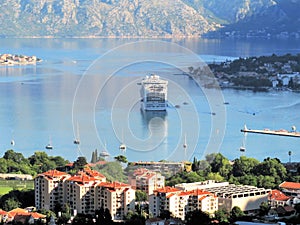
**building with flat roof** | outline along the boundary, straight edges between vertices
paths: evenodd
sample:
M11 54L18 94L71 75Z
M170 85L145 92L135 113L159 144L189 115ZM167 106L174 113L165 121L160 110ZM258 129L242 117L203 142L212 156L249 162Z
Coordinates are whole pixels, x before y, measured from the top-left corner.
M192 190L196 188L198 189L205 190L214 194L218 197L218 207L227 209L229 212L234 206L238 206L244 211L250 211L259 209L260 203L268 201L268 196L270 191L269 189L259 188L253 186L243 185L238 185L230 184L227 182L221 182L219 183L213 180L207 180L207 181L191 183L184 183L175 185L175 187L181 190L186 190L184 191Z

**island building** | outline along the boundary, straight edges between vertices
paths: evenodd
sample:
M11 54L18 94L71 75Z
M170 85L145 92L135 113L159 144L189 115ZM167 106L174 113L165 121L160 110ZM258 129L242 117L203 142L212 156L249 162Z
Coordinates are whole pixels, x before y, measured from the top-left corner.
M66 173L55 170L51 170L38 175L34 180L35 188L35 204L37 209L46 209L53 210L57 204L63 205L66 203L70 205L70 207L74 214L81 213L94 215L96 210L102 208L108 208L112 216L113 221L123 219L123 217L130 210L135 211L135 190L128 184L117 182L106 182L106 177L100 173L88 168L86 168L77 174L72 176Z
M204 190L214 194L214 195L218 197L218 208L224 208L229 211L231 211L233 207L237 206L241 208L242 211L247 212L245 213L255 211L259 209L262 202L268 202L268 198L270 189L258 188L253 186L245 185L239 185L229 184L229 182L221 182L219 183L213 180L206 181L193 183L184 183L175 185L175 188L187 191L197 189Z
M154 190L162 188L165 186L165 177L163 176L158 172L152 171L145 168L137 168L130 176L129 174L128 179L129 183L133 189L142 191L149 195L153 194Z
M173 217L178 218L185 220L186 213L193 211L197 210L197 209L207 213L212 214L218 209L218 199L216 195L207 191L198 189L198 190L187 191L183 191L177 188L167 186L163 188L155 190L153 194L149 196L149 211L154 217L158 217L162 212L166 210L171 212Z
M287 196L300 197L300 183L293 182L289 182L285 181L279 185L279 187L283 193L287 195Z

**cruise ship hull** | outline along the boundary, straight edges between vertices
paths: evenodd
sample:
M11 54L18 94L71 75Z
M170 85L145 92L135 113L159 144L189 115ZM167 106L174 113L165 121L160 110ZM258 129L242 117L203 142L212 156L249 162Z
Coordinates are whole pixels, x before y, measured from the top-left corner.
M151 77L146 76L141 83L142 87L141 90L142 104L141 108L145 111L166 111L167 107L167 87L168 81L163 80L158 77L160 76L154 75L149 76Z

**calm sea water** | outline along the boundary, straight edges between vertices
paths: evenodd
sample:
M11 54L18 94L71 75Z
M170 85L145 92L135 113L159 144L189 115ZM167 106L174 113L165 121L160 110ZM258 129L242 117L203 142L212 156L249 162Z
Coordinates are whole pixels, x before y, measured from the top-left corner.
M80 155L86 156L89 161L93 150L98 149L98 153L105 149L112 157L120 154L119 145L124 142L127 146L125 154L130 161L139 160L159 160L164 159L177 160L190 159L194 156L201 159L207 153L220 152L230 159L234 159L242 154L262 160L267 157L277 157L283 161L288 161L288 151L292 151L292 161L300 161L299 139L293 138L250 134L245 137L240 131L244 124L253 129L285 129L290 130L293 125L300 127L300 102L299 93L287 92L274 92L262 93L249 91L205 89L182 73L190 66L197 66L204 62L220 61L240 57L292 53L300 53L300 43L296 40L217 40L195 39L170 40L102 39L0 39L0 53L10 53L28 55L35 55L43 59L43 62L35 66L24 66L0 67L0 154L11 148L27 157L38 151L46 151L50 155L60 155L70 160L74 160ZM144 76L154 72L169 81L169 106L166 114L145 114L140 109L139 83ZM81 145L73 145L74 137L80 137ZM44 148L49 142L55 147L50 151ZM246 147L246 152L242 153L238 150L243 143ZM12 139L16 142L13 147L10 143ZM182 148L185 141L188 148Z

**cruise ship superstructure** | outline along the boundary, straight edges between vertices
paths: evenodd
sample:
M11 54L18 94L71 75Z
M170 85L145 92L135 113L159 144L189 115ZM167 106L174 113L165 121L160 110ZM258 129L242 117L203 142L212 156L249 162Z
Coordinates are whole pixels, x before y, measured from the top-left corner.
M147 76L142 80L141 85L142 85L141 89L142 105L142 109L145 111L166 111L167 105L167 89L168 81L160 79L161 78L157 75L153 74L151 76Z

